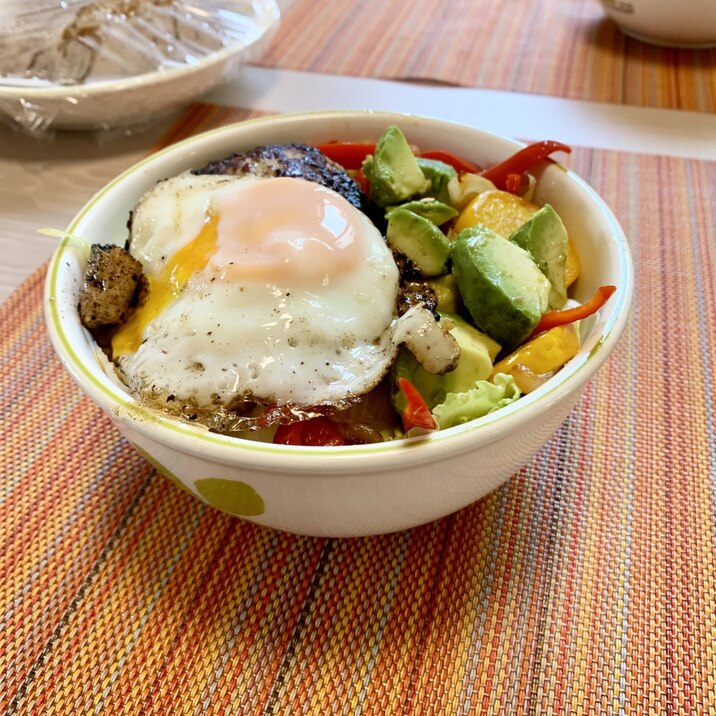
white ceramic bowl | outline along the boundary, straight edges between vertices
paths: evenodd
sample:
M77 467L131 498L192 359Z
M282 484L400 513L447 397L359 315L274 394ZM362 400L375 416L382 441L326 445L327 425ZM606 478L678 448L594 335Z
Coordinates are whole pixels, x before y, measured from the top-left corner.
M716 0L632 0L600 0L605 12L614 20L624 33L639 40L652 44L676 47L695 48L706 48L716 46Z
M83 244L66 237L52 259L46 283L46 316L51 339L62 362L83 390L109 415L123 435L161 471L198 498L257 523L300 534L339 536L369 535L408 528L439 518L470 504L498 486L531 459L565 419L589 379L612 351L624 326L632 297L632 266L626 238L610 210L587 184L555 163L539 172L537 202L550 202L562 216L581 256L583 271L573 291L578 299L589 297L600 284L614 284L619 288L594 321L583 321L583 349L558 374L535 392L484 418L422 438L362 446L328 447L277 446L212 434L196 426L172 420L138 406L126 391L109 379L96 360L96 346L79 321L76 307L86 261ZM327 112L262 118L205 133L164 150L134 166L105 187L79 212L67 231L91 241L125 244L127 216L143 192L157 181L231 153L267 143L376 139L390 123L399 125L413 144L456 152L485 166L507 157L520 147L519 143L466 126L412 116L367 112Z
M278 28L280 13L276 0L254 0L248 3L241 38L237 37L220 50L213 51L192 62L125 77L90 76L86 83L73 85L45 84L29 82L13 84L0 80L0 117L35 134L40 134L48 129L77 130L101 130L147 124L186 105L237 73L241 67L265 49Z

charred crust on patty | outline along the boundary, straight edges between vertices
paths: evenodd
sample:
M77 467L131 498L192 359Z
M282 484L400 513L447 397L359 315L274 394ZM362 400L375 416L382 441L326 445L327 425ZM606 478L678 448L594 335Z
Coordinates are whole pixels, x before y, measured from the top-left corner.
M422 305L434 315L438 321L440 317L437 311L438 300L434 290L421 272L411 260L403 254L393 249L392 254L398 268L400 277L400 285L397 303L398 315L403 315L412 307L416 305Z
M437 308L438 301L434 290L427 281L419 281L411 280L401 283L400 289L397 302L398 314L402 316L412 307L416 305L421 305L428 309L438 319Z
M125 322L136 306L142 301L146 291L146 279L142 272L142 265L123 248L112 244L92 244L86 272L79 296L78 309L81 322L87 329L92 331Z
M219 175L269 177L293 177L315 182L336 192L341 195L358 209L364 211L366 207L366 199L359 186L343 167L328 158L316 147L303 144L271 144L257 147L247 152L235 154L209 163L203 167L192 172L196 175Z
M399 251L391 248L394 260L398 268L401 279L401 282L416 281L424 281L425 277L413 261Z

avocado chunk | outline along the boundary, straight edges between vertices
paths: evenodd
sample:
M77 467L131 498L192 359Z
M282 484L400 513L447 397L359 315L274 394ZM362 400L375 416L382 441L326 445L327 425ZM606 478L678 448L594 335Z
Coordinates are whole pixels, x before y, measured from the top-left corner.
M462 307L462 300L455 277L450 273L445 275L429 279L428 284L432 289L435 295L437 302L436 310L441 313L458 313Z
M537 324L543 312L547 309L550 286L549 281L539 269L528 252L481 224L462 231L453 242L452 269L465 305L476 325L505 348L511 350L528 337Z
M424 175L402 131L396 126L390 126L377 142L374 155L369 155L363 162L362 169L370 184L370 199L379 206L386 206L406 201L414 196L423 194L431 188L430 182Z
M450 242L438 227L429 220L407 209L399 208L391 212L388 222L386 237L388 244L394 249L408 257L416 266L424 276L437 276L447 272L451 248Z
M431 221L435 225L440 226L458 215L458 212L450 206L432 197L427 197L420 199L411 201L395 206L387 207L386 211L385 218L389 220L391 214L398 208L408 210Z
M417 162L424 175L430 182L430 187L426 192L446 204L450 202L450 197L448 187L450 180L457 177L457 171L450 165L441 161L437 160L418 157Z
M393 368L393 385L396 386L393 393L393 402L396 409L401 413L405 406L405 398L402 392L397 389L397 378L402 377L407 378L414 385L431 409L443 402L448 393L460 393L474 388L477 381L485 380L491 375L493 362L501 347L497 343L455 314L441 314L441 319L447 324L449 320L453 324L449 331L459 344L460 356L456 369L442 375L433 374L424 369L409 350L401 348Z
M545 205L510 236L509 240L529 252L536 264L550 282L551 286L549 297L549 308L558 309L562 307L567 299L565 271L568 249L568 239L567 232L561 219L551 205Z

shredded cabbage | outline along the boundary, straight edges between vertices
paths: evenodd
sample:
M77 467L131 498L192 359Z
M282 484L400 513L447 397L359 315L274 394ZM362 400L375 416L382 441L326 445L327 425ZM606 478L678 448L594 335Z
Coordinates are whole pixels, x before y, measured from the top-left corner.
M522 395L512 375L499 373L493 377L493 382L482 380L476 382L475 387L465 392L447 394L445 400L433 409L432 413L441 430L465 423L488 414L513 402Z

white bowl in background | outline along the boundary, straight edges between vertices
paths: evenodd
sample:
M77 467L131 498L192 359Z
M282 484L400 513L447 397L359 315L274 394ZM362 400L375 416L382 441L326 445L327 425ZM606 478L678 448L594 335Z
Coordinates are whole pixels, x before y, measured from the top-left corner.
M538 173L537 203L550 202L562 217L581 256L583 271L571 293L583 301L604 283L619 287L595 320L583 322L583 346L578 355L542 387L501 410L477 420L421 438L358 446L304 447L267 444L219 435L143 408L99 366L95 342L80 323L77 310L78 293L86 266L86 247L66 236L54 255L47 275L45 299L47 326L58 356L84 392L108 414L122 434L165 474L201 500L262 525L305 535L352 536L390 532L432 521L468 505L500 485L535 455L565 419L588 381L612 351L625 325L632 297L632 265L627 241L615 217L595 192L576 175L557 164L546 164ZM421 117L378 112L336 111L261 118L218 129L180 142L142 161L108 184L79 212L66 231L92 242L125 244L127 217L141 195L155 182L238 151L269 143L376 140L389 125L398 124L412 144L455 152L487 167L517 151L520 143L467 126Z
M675 47L694 48L706 48L716 46L716 0L627 0L600 0L605 11L616 23L624 33L636 39L652 44Z

